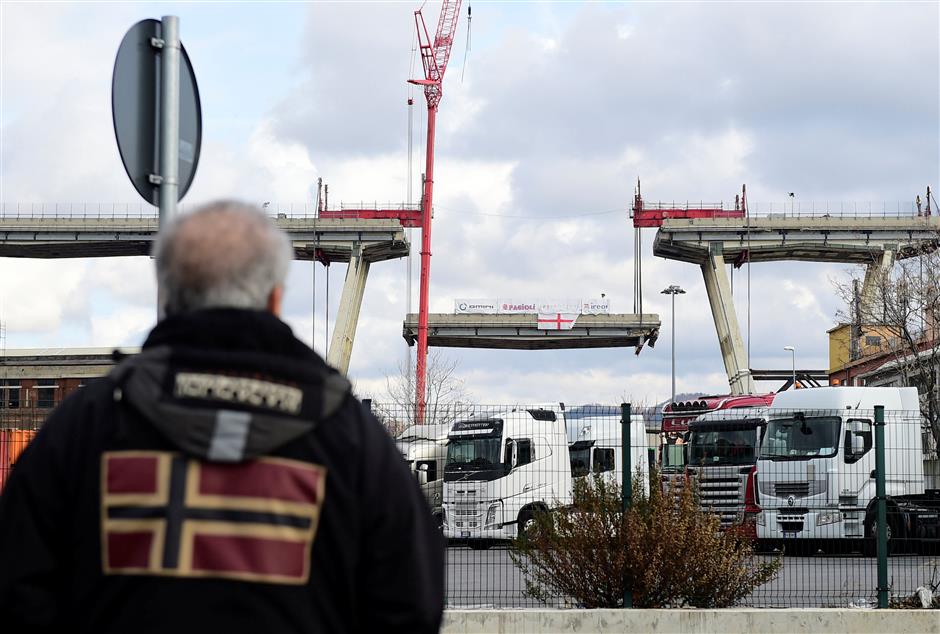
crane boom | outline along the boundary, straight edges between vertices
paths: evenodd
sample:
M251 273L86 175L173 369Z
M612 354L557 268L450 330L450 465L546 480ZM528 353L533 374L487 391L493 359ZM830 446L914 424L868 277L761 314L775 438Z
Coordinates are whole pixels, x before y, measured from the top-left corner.
M439 76L437 81L442 81L451 53L454 37L456 33L461 0L445 1L442 7L434 43L434 52Z
M426 161L421 202L418 210L410 204L400 205L396 208L349 208L329 209L324 199L322 207L318 204L318 215L322 218L345 218L398 219L404 227L422 227L421 261L416 368L415 423L423 423L426 405L427 345L427 330L429 307L429 290L431 223L433 206L434 150L437 111L442 95L442 82L450 57L462 0L444 0L433 43L430 39L421 9L414 12L420 54L423 68L423 78L408 79L408 82L423 87L428 107L426 146Z

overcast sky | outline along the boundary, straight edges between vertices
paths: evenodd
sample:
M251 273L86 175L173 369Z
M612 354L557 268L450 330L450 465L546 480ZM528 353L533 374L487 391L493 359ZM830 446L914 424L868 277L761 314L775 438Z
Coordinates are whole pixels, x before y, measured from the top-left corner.
M627 213L638 176L646 199L730 201L746 182L752 209L764 214L794 191L798 204L908 205L929 184L940 188L940 13L937 2L834 3L487 3L473 1L472 46L468 52L465 8L445 81L438 128L431 294L432 312L451 312L456 297L609 297L614 312L632 312L633 230ZM187 206L224 196L300 209L313 204L318 176L329 184L331 201L403 201L407 191L407 128L415 3L280 4L204 3L4 3L0 4L0 196L8 214L31 203L109 209L141 204L121 165L111 125L110 84L115 51L128 27L143 18L175 14L199 83L204 119L203 152ZM668 398L670 388L670 305L658 290L677 283L688 291L676 301L677 390L726 392L726 380L699 267L652 257L653 230L645 230L643 250L644 312L660 313L664 329L657 346L634 357L632 349L533 352L448 350L472 394L482 402L654 402ZM6 348L139 345L154 322L154 285L149 258L77 260L0 259L0 320L7 325ZM845 278L849 269L834 264L758 264L746 269L734 271L734 298L754 368L790 368L784 345L794 345L800 368L827 368L827 335L839 306L831 281ZM396 375L407 354L400 328L406 309L406 264L397 260L372 266L350 370L359 392L380 398L386 375ZM318 264L314 334L311 263L294 263L287 288L286 317L298 336L324 351L326 271ZM413 183L417 200L426 112L422 93L416 91ZM346 266L330 266L331 326ZM423 12L432 31L440 3L427 2Z

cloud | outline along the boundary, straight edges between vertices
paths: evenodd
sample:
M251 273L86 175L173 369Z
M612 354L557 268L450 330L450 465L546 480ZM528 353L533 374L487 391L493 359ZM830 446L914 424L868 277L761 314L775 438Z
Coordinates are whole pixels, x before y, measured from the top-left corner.
M940 10L935 3L696 4L485 5L474 14L473 49L462 72L460 31L437 121L431 310L449 313L455 296L593 296L606 292L615 311L631 312L635 257L628 209L638 176L647 200L729 202L746 181L753 211L796 191L796 201L909 200L940 170L940 70L936 40L912 35L919 25L936 24ZM219 46L219 36L251 38L247 14L225 8L187 30L189 50L204 72L206 129L201 163L187 205L225 195L285 205L277 210L311 211L318 176L329 184L331 201L400 202L407 193L407 96L414 96L413 200L419 200L426 108L421 90L409 89L413 13L401 4L316 4L309 6L302 30L293 19L289 38L245 51ZM120 165L111 132L109 83L115 38L129 25L134 8L4 5L2 202L137 201ZM644 311L659 313L664 327L656 349L529 352L450 350L476 397L489 402L663 400L670 388L671 302L658 291L675 282L688 291L676 301L677 388L681 391L722 391L726 380L699 267L652 257L653 231L645 231L642 248ZM77 263L0 261L0 285L10 332L21 342L60 340L89 345L113 345L140 335L151 313L152 279L147 258ZM844 276L843 266L774 262L733 271L736 307L754 368L789 368L782 345L794 345L802 367L828 366L826 332L839 306L828 278ZM361 390L378 391L406 354L400 327L407 305L404 262L381 262L371 268L350 370ZM332 329L345 266L331 266L330 314L324 317L326 272L318 264L315 303L309 262L292 267L286 305L287 319L300 337L322 348L328 318ZM438 8L430 3L424 13L432 30ZM22 279L42 279L41 292ZM417 309L417 273L411 306Z
M138 346L142 344L146 335L155 324L156 320L156 311L152 308L135 308L121 308L106 315L97 316L93 319L91 336L94 341L105 342L110 346Z
M0 258L0 300L2 307L0 318L6 326L9 346L18 345L17 341L28 340L28 336L60 328L68 317L87 309L80 282L86 273L87 265L83 262L75 262L64 268L60 260L40 260Z

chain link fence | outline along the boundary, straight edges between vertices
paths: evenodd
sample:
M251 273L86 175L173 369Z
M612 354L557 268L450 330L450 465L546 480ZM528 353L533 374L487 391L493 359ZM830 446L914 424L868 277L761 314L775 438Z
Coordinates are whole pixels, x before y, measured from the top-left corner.
M428 424L414 425L414 408L407 404L366 403L396 441L447 541L447 600L450 607L585 607L594 600L622 606L622 589L630 590L633 605L712 605L715 592L735 604L756 607L822 607L877 606L879 597L899 606L923 587L936 592L940 579L940 465L936 439L915 408L906 402L886 403L881 427L873 405L851 400L848 388L829 391L847 400L829 408L750 407L698 413L693 401L663 429L660 411L634 408L626 419L621 405L568 406L557 404L505 405L461 404L428 408ZM50 410L0 408L0 486ZM878 538L878 444L883 448L885 559L879 581ZM696 516L682 512L682 492L691 492ZM639 566L652 572L645 579L634 570ZM698 579L712 575L712 586ZM624 521L624 506L634 520ZM718 577L726 584L715 590Z
M624 426L620 406L563 407L559 405L472 405L420 425L410 425L412 410L373 402L372 409L397 439L399 449L417 479L448 542L447 598L450 606L533 607L583 607L585 586L599 594L622 573L624 554L603 550L609 545L659 566L662 578L681 568L694 587L696 572L728 576L728 549L705 556L709 541L699 533L703 526L678 512L658 518L659 528L637 532L646 543L637 544L631 535L619 535L622 511L612 507L610 518L588 517L577 496L598 483L615 489L630 475L635 506L647 503L658 494L677 501L686 487L692 492L698 512L712 518L710 530L747 549L733 564L753 572L774 565L777 570L736 598L734 604L757 607L837 607L877 605L879 587L896 604L923 587L935 590L940 581L940 469L936 440L910 403L886 403L883 446L886 505L886 581L878 583L876 421L872 404L842 402L829 409L744 408L697 414L693 402L682 423L663 434L658 412L635 409ZM545 530L568 532L544 548L571 548L566 557L522 548L523 539ZM672 596L641 600L664 605L709 605L712 601L701 588L683 593L679 587ZM554 561L533 572L532 557ZM596 541L588 550L577 539Z

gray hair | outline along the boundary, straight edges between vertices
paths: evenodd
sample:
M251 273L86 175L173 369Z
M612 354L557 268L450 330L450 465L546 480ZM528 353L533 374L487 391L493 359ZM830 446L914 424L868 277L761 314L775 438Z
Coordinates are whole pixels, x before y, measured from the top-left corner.
M161 307L166 316L209 308L228 308L265 309L271 292L277 286L283 286L294 253L289 237L262 211L254 206L234 201L217 201L176 217L165 225L156 238L152 253L155 258L157 281L161 296Z

